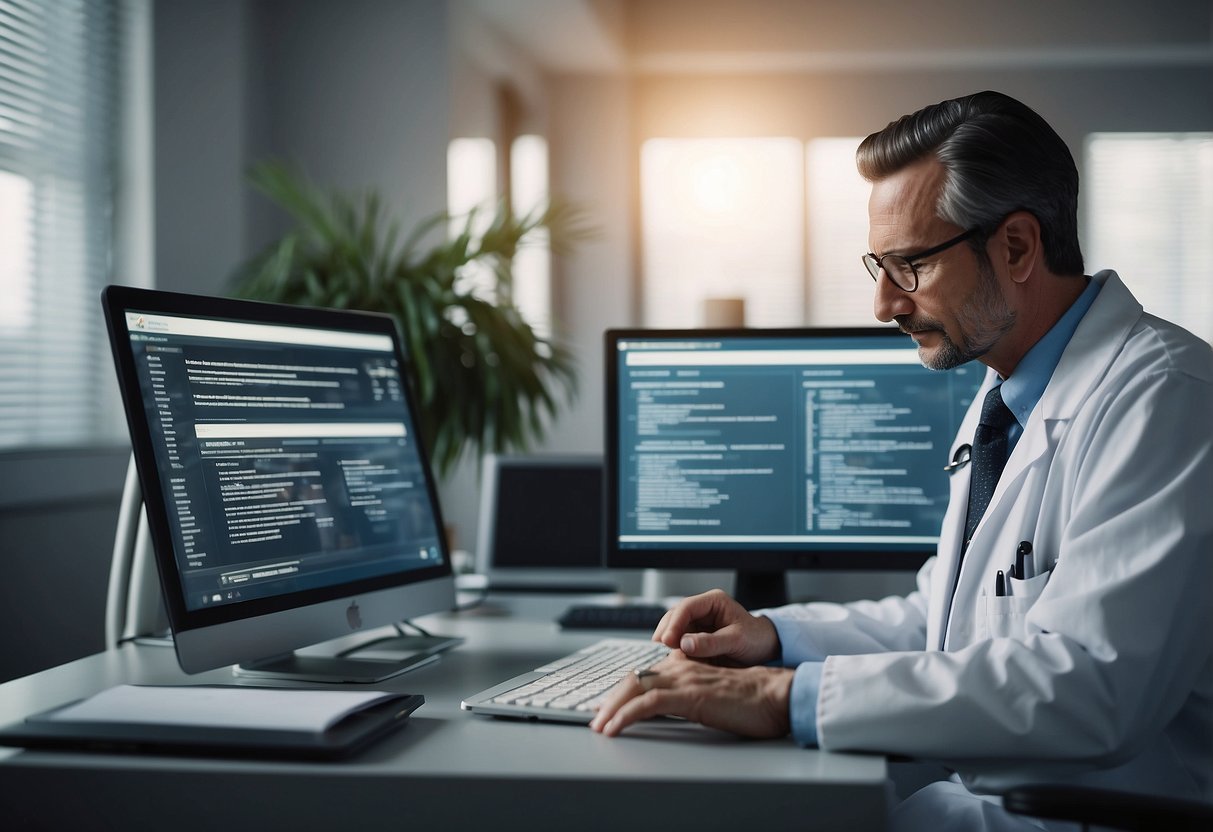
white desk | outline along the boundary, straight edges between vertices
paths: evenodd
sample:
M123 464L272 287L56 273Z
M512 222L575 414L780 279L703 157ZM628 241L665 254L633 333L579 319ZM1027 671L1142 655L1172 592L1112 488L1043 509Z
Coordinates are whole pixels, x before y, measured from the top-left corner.
M887 766L883 757L806 751L789 740L751 742L689 724L667 721L639 725L612 741L579 726L497 720L460 711L461 698L600 638L600 633L561 633L551 619L498 615L492 606L469 612L428 617L418 622L438 633L465 636L467 642L435 663L375 687L425 694L426 702L403 729L349 760L329 764L89 753L37 752L0 748L0 825L7 829L294 829L399 830L609 829L615 832L648 829L845 829L849 832L882 828L886 807ZM7 723L120 683L234 683L228 670L187 677L178 669L173 651L164 647L128 645L0 686L0 722Z

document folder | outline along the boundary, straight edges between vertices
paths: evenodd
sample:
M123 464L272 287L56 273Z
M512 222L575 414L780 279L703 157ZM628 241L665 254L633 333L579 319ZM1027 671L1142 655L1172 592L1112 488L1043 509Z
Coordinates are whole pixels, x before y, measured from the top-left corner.
M36 714L0 729L0 744L28 748L94 750L113 752L147 752L225 756L237 755L300 759L330 759L349 755L402 726L408 716L425 702L421 695L368 691L343 691L227 686L126 686L108 689L92 697Z

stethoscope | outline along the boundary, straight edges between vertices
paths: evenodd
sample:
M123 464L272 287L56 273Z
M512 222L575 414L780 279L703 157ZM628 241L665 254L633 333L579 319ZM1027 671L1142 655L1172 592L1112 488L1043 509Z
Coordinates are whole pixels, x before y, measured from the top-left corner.
M972 445L968 444L963 444L957 448L952 457L951 463L944 466L943 470L951 475L958 470L971 462Z

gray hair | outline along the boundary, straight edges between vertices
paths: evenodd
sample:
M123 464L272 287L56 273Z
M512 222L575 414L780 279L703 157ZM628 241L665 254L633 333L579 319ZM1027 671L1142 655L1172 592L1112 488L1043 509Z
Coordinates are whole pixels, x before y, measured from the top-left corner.
M1068 275L1082 274L1084 270L1077 229L1078 171L1068 147L1048 123L1029 107L1002 93L987 91L937 103L901 118L869 136L860 145L856 157L859 173L868 181L878 181L933 153L947 170L937 209L939 217L964 229L981 229L970 244L983 253L987 237L1009 213L1019 210L1030 212L1039 221L1046 264L1053 273Z

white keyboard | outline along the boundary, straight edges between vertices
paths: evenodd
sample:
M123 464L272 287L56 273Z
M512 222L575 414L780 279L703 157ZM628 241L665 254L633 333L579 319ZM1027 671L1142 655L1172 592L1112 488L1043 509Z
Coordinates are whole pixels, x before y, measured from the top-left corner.
M464 701L463 709L493 715L589 723L595 709L622 677L634 670L649 668L669 654L669 648L653 642L635 639L605 639L494 687Z

